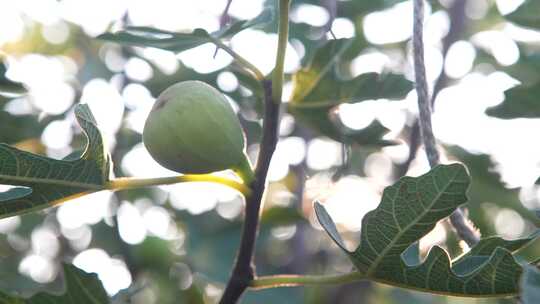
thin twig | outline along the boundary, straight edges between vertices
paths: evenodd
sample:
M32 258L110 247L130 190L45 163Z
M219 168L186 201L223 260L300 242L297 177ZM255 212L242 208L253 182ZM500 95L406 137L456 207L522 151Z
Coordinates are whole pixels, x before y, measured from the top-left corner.
M336 39L336 37L332 30L332 26L335 19L337 15L337 0L323 0L322 3L323 7L327 10L329 14L329 18L327 22L324 26L324 29L325 33L330 33L333 39Z
M248 71L252 73L253 75L257 80L261 81L265 78L263 73L254 65L233 50L219 39L215 38L210 35L208 38L215 44L217 48L221 48L222 49L234 58L239 65L243 67Z
M418 95L418 102L420 122L420 131L423 141L428 159L431 167L437 166L440 162L440 157L437 149L431 121L431 101L429 98L428 83L427 85L424 57L423 27L424 19L424 0L414 0L414 18L413 41L416 88ZM477 243L479 239L477 232L473 229L465 218L462 212L459 209L450 216L450 220L456 231L461 238L471 246Z
M219 19L220 27L220 29L223 29L227 24L230 20L230 17L228 13L232 2L232 0L228 0L224 9ZM219 50L219 48L217 45L213 56L214 58L216 57Z
M230 18L229 14L228 14L232 1L233 0L228 0L224 9L220 17L220 27L222 28L229 22Z

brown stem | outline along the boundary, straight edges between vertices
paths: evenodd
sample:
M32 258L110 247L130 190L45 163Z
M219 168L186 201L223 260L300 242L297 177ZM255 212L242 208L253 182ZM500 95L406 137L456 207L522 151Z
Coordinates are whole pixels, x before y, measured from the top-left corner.
M467 20L465 12L467 0L455 0L448 12L450 19L450 25L449 32L443 40L442 53L444 58L446 58L450 46L460 39L467 26ZM417 151L421 143L420 138L419 122L417 118L411 128L408 142L410 147L408 157L405 163L399 165L396 171L396 177L399 178L405 175L416 156ZM449 78L443 71L435 83L431 99L431 105L434 109L436 99L439 93L448 85Z
M264 99L265 108L263 124L263 132L257 164L255 172L255 179L250 186L252 190L252 195L246 198L246 205L245 218L242 231L241 241L236 260L232 273L219 304L231 304L236 303L255 276L255 267L252 261L253 259L256 240L258 232L259 218L260 211L263 200L266 187L266 179L271 160L277 144L278 138L278 130L280 113L279 108L279 103L275 102L272 97L272 83L269 79L262 82L265 94Z
M436 147L436 142L432 127L431 118L431 99L429 99L429 92L426 77L424 57L423 26L424 0L414 0L414 28L413 33L414 63L416 84L416 88L418 95L418 99L420 130L428 159L431 167L437 166L440 162L439 152ZM449 217L451 222L458 235L471 246L475 245L479 239L476 231L471 226L459 208Z

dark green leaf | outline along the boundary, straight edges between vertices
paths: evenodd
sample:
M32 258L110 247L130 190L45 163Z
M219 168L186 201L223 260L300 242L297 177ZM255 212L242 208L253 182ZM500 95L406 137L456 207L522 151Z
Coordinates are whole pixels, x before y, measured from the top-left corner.
M211 43L213 39L227 39L245 29L269 22L273 17L273 9L267 8L258 16L252 20L236 22L216 32L210 33L203 29L198 28L189 33L179 33L161 30L149 27L128 27L124 30L113 33L106 33L96 37L100 39L115 42L126 45L145 47L152 47L177 52L181 52L201 45L207 43Z
M63 267L64 271L65 293L61 295L53 295L42 292L35 295L28 299L13 297L6 294L0 293L0 303L13 304L87 304L104 304L109 303L109 299L100 281L95 274L89 274L79 269L74 266L65 264Z
M457 260L457 268L453 268L447 252L438 246L433 247L424 261L419 264L410 264L403 259L403 255L411 245L432 230L438 221L448 216L467 200L466 193L470 179L464 166L458 164L437 166L428 173L417 178L405 177L392 186L385 188L380 206L367 214L362 220L361 239L359 247L353 252L345 251L359 271L375 281L428 292L461 296L472 295L478 296L487 295L496 295L500 296L516 294L518 289L517 283L522 273L522 268L513 257L512 252L532 240L535 236L523 240L507 241L497 238L486 239L481 242L467 254ZM319 218L324 218L323 206L319 206L316 210ZM332 227L331 218L326 216L324 227ZM337 231L329 229L328 233L335 240Z
M536 266L530 265L524 266L524 273L521 279L520 285L521 289L521 302L524 304L533 304L540 303L540 270Z
M540 29L540 2L536 0L527 0L513 12L505 16L508 20L521 26L534 28L536 29Z
M103 189L109 180L111 162L101 135L91 111L87 105L78 105L75 110L76 117L87 137L88 143L86 149L79 159L57 160L19 150L5 144L0 144L0 183L17 187L3 194L0 203L0 218L2 218L37 210L52 206L76 197ZM27 194L21 197L21 193ZM25 190L20 189L31 189L31 191Z
M364 145L387 145L393 143L380 139L388 130L382 126L379 122L375 122L364 130L356 131L348 129L340 124L339 118L334 116L331 110L343 103L355 103L371 99L396 99L403 98L412 88L412 83L399 75L370 73L360 75L351 79L344 79L338 72L341 56L351 46L352 40L346 39L328 41L323 47L319 48L309 66L299 71L293 76L294 88L291 100L287 109L300 121L308 125L324 135L341 142L350 143L354 142Z
M532 86L519 86L506 91L505 94L505 99L501 104L487 109L486 113L491 116L504 119L523 118L540 118L540 82Z

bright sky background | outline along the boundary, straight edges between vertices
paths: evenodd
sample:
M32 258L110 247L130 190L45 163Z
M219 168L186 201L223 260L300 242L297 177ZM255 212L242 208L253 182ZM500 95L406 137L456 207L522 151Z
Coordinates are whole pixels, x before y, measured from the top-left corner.
M470 41L459 41L450 48L444 69L439 40L448 32L449 20L445 13L432 13L428 8L426 23L426 59L429 80L433 82L443 71L458 83L440 92L433 119L436 137L443 143L460 145L470 151L492 155L505 182L511 187L522 187L538 199L540 192L531 186L540 174L540 141L531 139L534 134L530 130L540 130L540 119L501 120L487 117L484 110L503 101L503 91L519 84L517 80L489 66L473 66L477 47L493 55L500 65L511 65L519 59L517 41L540 42L540 33L521 29L509 24L500 24L496 30L488 30L475 34ZM115 27L127 10L133 25L146 25L174 31L187 30L198 27L213 31L219 27L218 19L227 0L119 0L113 1L57 0L12 0L2 2L0 13L0 46L20 40L37 23L42 25L41 35L51 44L61 44L71 36L69 23L77 24L89 35L94 36L106 31L113 22ZM383 153L372 154L366 163L367 177L347 176L334 184L326 174L319 174L310 178L307 185L308 198L324 200L333 219L350 229L359 230L361 216L378 205L382 189L391 182L391 161L403 161L408 150L404 144L383 149ZM12 113L24 114L35 107L50 115L62 113L75 101L74 79L81 65L70 57L26 54L21 56L8 56L9 69L8 76L25 84L30 90L30 97L15 99L5 108ZM131 278L123 262L96 248L88 248L92 232L89 226L110 217L111 193L101 192L81 198L60 207L57 214L63 233L81 253L73 260L76 266L98 273L110 295L130 285ZM89 104L110 145L114 146L116 132L120 126L125 106L134 111L127 117L129 127L140 133L147 115L155 99L144 86L134 83L119 91L114 79L94 79L83 85L81 102ZM178 59L202 74L215 71L230 64L233 59L222 51L213 59L214 46L204 45L177 55L156 49L137 50L146 60L138 58L123 60L114 44L105 44L99 52L110 71L120 72L124 68L129 78L142 82L152 77L153 71L148 62L155 64L166 74L173 74L179 66ZM173 224L168 212L158 204L150 201L138 201L133 204L117 201L121 236L127 243L138 244L149 234L183 243L184 235ZM308 165L315 169L325 169L340 163L340 144L320 137L307 144L300 138L291 137L279 143L271 168L270 179L277 182L287 174L290 165L300 163L306 156ZM168 192L174 207L198 214L218 206L217 211L228 219L240 214L239 199L235 193L220 186L200 185L159 186L156 197L164 201ZM388 139L394 139L406 123L417 113L415 92L411 92L405 100L392 102L381 100L340 106L342 121L351 128L363 128L376 118L391 130ZM368 15L364 21L364 34L375 46L408 40L411 36L412 20L412 1L405 1L388 10ZM33 233L28 255L20 265L20 271L40 282L50 281L57 273L51 262L59 245L54 231L45 226ZM266 73L271 70L278 36L255 30L246 30L232 39L231 46ZM351 63L352 75L395 69L403 59L409 63L405 74L411 79L410 55L397 50L383 52L375 47L366 50ZM66 119L52 122L44 131L42 139L52 157L61 157L69 153L75 118L70 114ZM173 175L154 162L141 143L128 153L121 165L128 174L144 177ZM320 27L330 17L324 8L313 5L293 6L292 19ZM525 230L524 221L510 210L503 210L495 220L500 234L515 238ZM235 18L248 19L254 17L262 10L263 0L234 0L230 12ZM285 68L289 72L297 70L304 51L299 41L290 41ZM354 36L354 25L346 19L335 19L332 28L337 38ZM232 73L222 72L217 82L223 91L233 91L239 84ZM468 10L471 18L480 19L486 14L487 0L477 0ZM419 175L429 170L425 157L421 154L410 170L410 175ZM496 0L499 10L506 14L518 7L522 0ZM21 221L16 217L0 221L0 231L7 233L14 230ZM282 128L285 136L292 119L286 115ZM358 202L358 192L362 193L362 202ZM287 85L286 97L292 88Z

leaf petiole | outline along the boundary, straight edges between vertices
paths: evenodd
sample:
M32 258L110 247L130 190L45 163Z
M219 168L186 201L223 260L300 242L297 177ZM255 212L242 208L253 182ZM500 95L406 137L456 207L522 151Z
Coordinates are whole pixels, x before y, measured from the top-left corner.
M208 174L203 174L199 175L186 175L155 178L138 178L124 177L110 180L104 188L117 191L122 190L138 188L161 185L166 185L187 182L207 182L220 184L236 190L241 193L246 197L251 196L251 191L249 187L242 183L226 178Z
M290 287L306 285L321 285L340 284L349 283L365 279L365 274L358 272L350 272L352 273L333 275L285 275L263 276L253 279L250 284L250 288L255 289L264 289L280 287Z
M263 73L254 65L246 59L239 54L233 50L219 39L209 35L208 38L211 42L215 44L217 48L219 48L223 50L230 55L235 59L237 63L253 74L253 75L258 81L262 81L265 77Z

